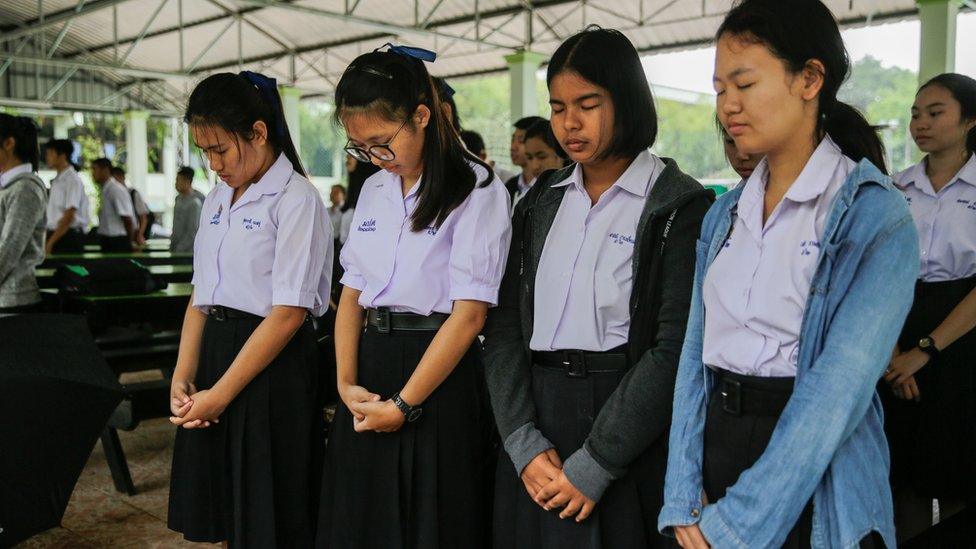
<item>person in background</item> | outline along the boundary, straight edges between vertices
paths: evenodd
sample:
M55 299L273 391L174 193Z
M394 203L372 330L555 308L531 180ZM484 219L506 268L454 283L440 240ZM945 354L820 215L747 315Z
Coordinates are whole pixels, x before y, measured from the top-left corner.
M524 144L525 150L526 168L533 180L537 179L541 174L549 170L558 170L569 164L571 160L558 142L549 121L544 118L531 126L526 132Z
M911 109L910 133L926 157L919 163L892 177L906 197L915 223L922 252L912 308L905 323L881 390L885 405L886 430L891 448L896 530L901 542L933 525L933 499L937 499L940 521L960 511L976 496L976 329L976 142L976 80L960 74L948 73L936 76L920 88Z
M513 210L518 201L524 196L534 182L532 177L527 173L524 143L526 130L534 124L545 119L537 116L530 116L515 121L510 147L510 156L512 164L521 169L521 173L508 179L505 184L510 196Z
M58 172L51 182L50 195L47 206L47 240L45 246L45 255L58 254L79 254L84 252L84 234L88 227L90 215L89 200L82 181L74 166L70 162L73 146L72 141L65 139L53 139L45 145L45 164Z
M361 162L351 156L347 156L346 165L348 176L347 194L342 210L338 239L340 244L344 244L348 238L354 214L363 185L368 178L381 169L370 162Z
M728 133L716 117L716 125L719 130L722 139L724 152L728 162L732 168L741 178L740 184L747 180L752 173L761 158L757 155L741 152L737 147L734 140Z
M331 204L327 209L330 220L332 224L333 232L334 237L338 238L344 203L346 199L346 188L340 184L333 184L330 190L330 200ZM348 160L347 162L347 170L348 168Z
M29 118L0 113L0 314L7 314L36 311L40 308L41 298L35 275L35 268L44 260L45 214L46 192L43 181L36 175L39 157L36 123Z
M170 251L176 253L193 253L194 242L198 227L203 202L194 194L192 187L194 172L192 168L184 166L179 169L176 177L175 188L178 193L175 200L172 230L170 244Z
M130 253L133 249L136 226L134 222L135 216L131 197L124 186L111 176L112 162L106 158L98 158L92 162L91 169L92 179L99 188L101 193L101 206L99 214L98 232L102 253Z
M151 233L151 228L154 217L139 191L127 184L125 171L119 166L114 166L111 170L112 177L126 188L129 194L133 205L133 209L135 216L133 220L135 227L134 242L136 246L141 246L145 245L145 241Z
M488 158L487 149L483 138L479 133L472 130L462 130L460 134L461 139L468 151L487 163L499 177L503 181L513 176L510 172L504 171L496 167L495 161Z

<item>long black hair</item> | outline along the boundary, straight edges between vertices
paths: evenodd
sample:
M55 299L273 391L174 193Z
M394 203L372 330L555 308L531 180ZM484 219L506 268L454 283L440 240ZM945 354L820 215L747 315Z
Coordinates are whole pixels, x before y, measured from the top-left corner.
M652 94L637 51L627 37L617 30L600 28L593 25L564 41L552 56L547 71L547 85L551 88L553 79L563 71L575 72L583 78L607 90L613 102L615 115L613 137L608 147L601 155L601 159L618 157L633 158L654 144L658 129L658 121Z
M968 76L956 73L944 73L930 79L920 87L919 92L929 86L936 85L946 89L960 105L961 110L960 114L963 121L971 121L976 119L976 80ZM966 148L972 154L976 154L976 126L968 131L966 142Z
M282 108L281 99L274 80L256 73L244 72L239 74L220 73L209 76L200 82L190 95L184 117L188 124L210 125L222 128L236 137L248 140L253 137L253 125L259 120L264 122L268 129L268 139L276 154L284 153L297 173L307 176L289 132Z
M376 166L369 162L364 162L354 159L356 162L356 167L348 176L348 183L346 197L341 211L345 212L356 208L365 181L371 176L381 170Z
M13 138L15 143L13 154L24 163L30 163L33 171L37 172L39 164L38 127L31 118L20 116L15 116L5 113L0 113L0 140L4 141L9 138Z
M845 155L856 161L866 158L886 174L884 148L876 131L858 110L837 99L837 93L850 71L850 61L836 21L827 7L820 0L744 0L730 11L716 33L716 40L727 34L737 38L762 44L775 56L784 62L788 71L795 74L801 72L812 58L818 60L824 65L823 84L818 98L817 137L827 133L835 141Z
M455 91L447 82L443 77L432 77L435 84L442 103L447 105L451 110L450 123L459 134L462 131L460 118L457 105L454 98Z
M418 204L411 217L413 231L419 231L431 225L440 226L450 213L468 197L476 185L485 186L493 179L493 171L488 165L466 150L441 107L441 99L437 88L421 59L389 51L375 51L358 56L347 68L336 87L335 96L335 121L341 125L343 116L353 110L367 111L389 121L402 122L412 126L414 113L421 104L430 110L430 121L424 134L423 153L423 169L418 192ZM484 168L487 173L485 180L479 182L471 165L472 161Z

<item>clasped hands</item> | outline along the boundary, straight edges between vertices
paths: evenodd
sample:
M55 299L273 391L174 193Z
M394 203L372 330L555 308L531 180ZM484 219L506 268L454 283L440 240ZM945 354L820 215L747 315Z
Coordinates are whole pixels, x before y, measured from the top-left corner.
M382 433L394 432L400 429L405 422L405 417L398 407L390 400L382 400L380 395L371 392L359 385L346 385L339 388L339 396L353 416L353 427L356 432L367 432L372 431Z
M521 478L530 497L541 507L547 511L552 511L560 509L559 518L564 519L575 517L575 522L581 522L591 515L595 506L596 502L588 498L573 485L566 476L560 459L555 449L550 449L537 455L522 471Z
M197 391L193 383L183 380L174 379L171 385L171 411L173 415L170 418L171 423L189 429L208 427L212 424L219 423L219 417L229 404L229 400L223 397L219 392L212 389Z

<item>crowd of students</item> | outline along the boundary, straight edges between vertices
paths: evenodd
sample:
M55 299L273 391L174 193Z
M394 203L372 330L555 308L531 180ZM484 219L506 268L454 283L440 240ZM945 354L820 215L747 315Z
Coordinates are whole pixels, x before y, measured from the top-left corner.
M921 87L912 106L911 134L925 156L920 163L889 178L879 135L858 111L837 98L851 66L836 21L820 0L743 0L727 14L716 34L716 116L728 160L743 181L718 199L670 159L651 152L659 128L654 102L636 49L620 31L590 27L561 43L546 68L551 118L516 122L511 157L522 171L503 182L488 162L480 136L462 130L449 84L428 74L434 52L391 44L353 59L335 88L335 119L348 136L350 188L333 191L331 211L311 185L289 136L274 79L249 72L210 75L192 91L184 119L220 181L202 204L194 247L193 293L186 312L170 402L176 431L168 525L190 540L261 547L891 547L931 525L934 498L944 519L973 501L976 454L976 80L956 74L942 74ZM0 115L0 308L30 304L25 274L43 255L44 226L63 239L79 219L80 201L67 192L59 219L45 225L44 186L36 176L36 128L19 118ZM312 318L322 314L335 305L334 337L339 403L325 442ZM122 201L126 192L95 162L104 202ZM103 224L132 235L130 210L112 205Z

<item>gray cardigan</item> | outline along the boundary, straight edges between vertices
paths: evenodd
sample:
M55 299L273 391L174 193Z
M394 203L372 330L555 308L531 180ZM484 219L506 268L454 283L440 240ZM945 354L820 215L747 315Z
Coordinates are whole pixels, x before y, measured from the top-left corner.
M704 214L712 202L712 193L680 171L673 160L664 158L665 168L648 194L638 225L633 262L634 286L630 300L631 326L627 350L633 365L595 419L594 425L582 448L570 456L562 456L565 474L573 485L591 499L598 501L611 481L624 475L631 463L654 444L666 444L677 364L686 326L695 264L695 246ZM535 426L536 411L531 388L531 353L528 344L532 336L535 275L545 242L566 188L552 186L570 175L572 167L543 175L517 206L513 219L513 239L497 308L490 310L485 330L485 367L496 423L517 475L537 455L553 446Z
M5 187L0 188L0 308L16 307L35 304L41 300L34 269L44 260L44 249L47 193L43 183L36 174L26 173L16 177Z

